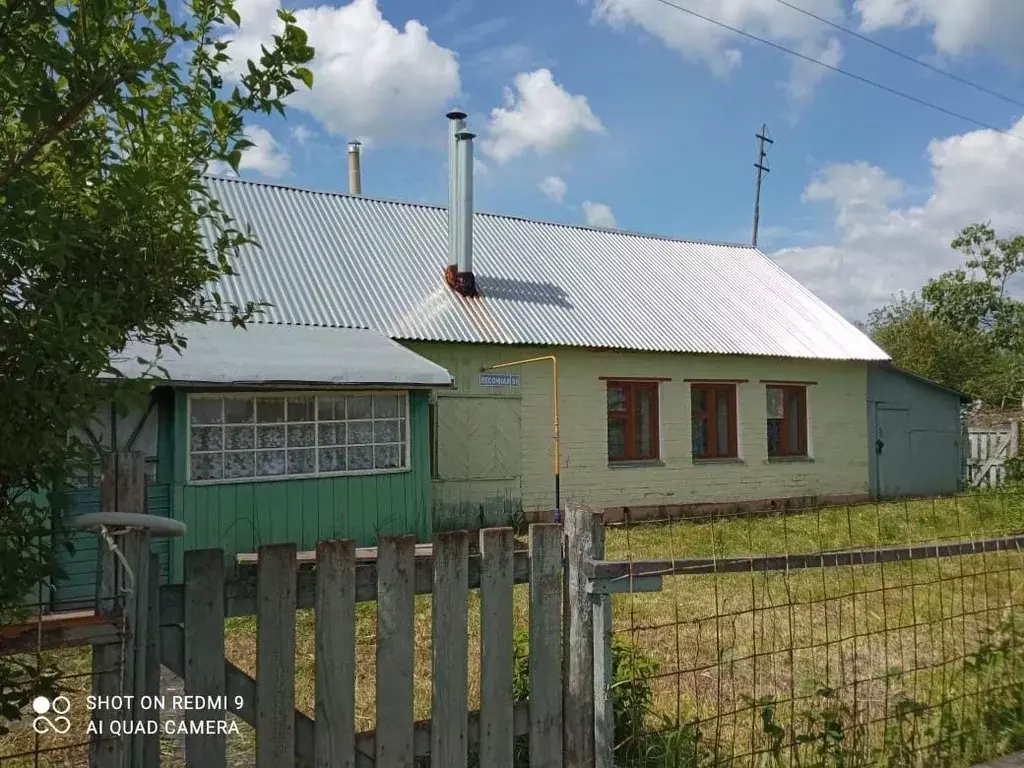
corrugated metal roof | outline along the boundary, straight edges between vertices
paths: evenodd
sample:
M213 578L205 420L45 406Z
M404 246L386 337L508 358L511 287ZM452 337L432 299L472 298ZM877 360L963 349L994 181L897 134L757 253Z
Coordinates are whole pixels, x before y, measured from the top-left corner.
M430 387L451 386L452 378L448 371L373 330L345 328L311 328L250 322L243 330L225 322L212 322L208 324L187 324L180 329L188 345L180 354L168 348L157 361L155 347L134 343L111 361L121 373L130 378L146 376L148 366L142 367L137 358L156 363L166 371L168 380L176 383L233 384L374 385ZM147 375L160 376L158 370Z
M585 346L649 351L737 354L829 359L888 360L876 345L758 250L750 247L689 241L480 213L474 215L474 267L481 298L464 298L447 287L442 274L447 260L446 208L211 177L210 190L240 227L250 226L263 248L247 248L233 264L239 275L224 279L219 289L224 299L238 304L258 300L270 301L262 322L376 329L394 339L529 345Z

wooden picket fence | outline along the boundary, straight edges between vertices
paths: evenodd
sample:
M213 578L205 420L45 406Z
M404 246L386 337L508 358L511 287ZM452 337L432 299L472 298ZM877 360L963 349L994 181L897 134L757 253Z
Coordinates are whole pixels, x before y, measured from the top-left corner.
M1020 455L1021 448L1020 431L1020 422L1015 420L1001 426L979 427L969 427L968 432L967 474L969 487L997 487L1006 481L1006 461Z
M512 766L514 737L529 734L530 765L560 765L562 752L562 528L540 523L529 527L529 552L514 552L513 530L505 527L479 531L479 552L469 553L470 534L463 531L437 534L431 556L417 558L413 537L382 537L374 562L358 562L351 541L325 541L318 543L314 569L299 568L294 544L270 545L259 549L254 577L226 578L224 553L218 549L185 552L184 584L161 588L161 663L183 676L186 694L225 698L227 709L255 727L256 766L270 768L305 763L319 767L412 766L414 759L429 756L433 765L466 766L469 750L478 753L481 766ZM376 731L355 732L356 602L377 600ZM432 593L432 704L430 721L413 722L414 597L418 593ZM295 710L295 643L296 609L315 608L315 719ZM513 585L529 581L530 702L513 702ZM257 630L257 672L255 680L224 659L224 619L255 614ZM468 593L472 588L480 591L480 711L468 710ZM216 768L227 764L226 735L186 735L185 757L188 768ZM223 718L226 712L210 709L188 713L199 721Z

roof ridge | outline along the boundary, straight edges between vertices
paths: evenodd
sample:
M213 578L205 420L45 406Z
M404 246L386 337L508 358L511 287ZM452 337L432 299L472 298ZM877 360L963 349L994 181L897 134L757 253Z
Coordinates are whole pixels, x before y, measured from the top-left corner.
M671 242L734 248L744 248L757 251L757 247L750 244L682 237L623 229L602 227L526 217L518 215L485 211L474 211L474 216L479 216L587 231ZM447 206L415 201L380 197L362 194L357 195L340 191L306 187L211 174L205 174L205 178L216 181L285 190L304 193L363 200L385 204L407 206L446 211Z

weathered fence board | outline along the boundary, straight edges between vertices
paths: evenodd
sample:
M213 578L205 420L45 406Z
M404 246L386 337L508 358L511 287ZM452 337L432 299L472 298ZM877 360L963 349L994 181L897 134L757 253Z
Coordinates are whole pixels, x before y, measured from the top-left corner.
M588 579L585 573L585 564L594 559L594 515L588 509L576 506L568 508L565 514L565 562L567 594L566 631L567 643L563 650L566 664L564 717L565 721L564 759L567 765L594 765L593 619L590 594L587 589Z
M481 690L480 731L480 766L511 766L513 758L513 580L512 576L513 554L513 532L510 527L480 530L481 570L480 598Z
M224 603L223 599L224 565L223 553L219 550L194 550L184 552L185 602L184 643L185 651L184 685L186 694L219 697L225 694L224 643ZM186 765L190 768L223 768L226 764L226 738L224 734L187 733L185 737ZM222 720L225 715L224 710L208 710L192 709L185 714L192 722L207 719Z
M468 608L468 536L464 530L437 534L434 540L434 590L432 600L432 762L442 766L463 767L467 764L468 667L468 635L467 630Z
M531 565L529 631L530 661L529 675L530 683L530 768L562 768L562 695L561 628L562 596L561 561L562 555L561 526L553 524L534 524L529 530L530 561Z
M317 544L317 570L315 626L316 681L315 740L316 768L353 768L355 764L355 556L353 541L322 541Z
M256 723L256 768L277 768L294 763L295 730L294 725L295 694L296 552L294 543L261 547L257 578L257 608L256 612L257 634Z
M414 537L385 537L379 543L378 576L376 738L375 752L378 768L412 768L414 756L413 741L414 706L413 691L414 656Z
M1006 481L1006 465L1007 461L1020 455L1020 422L1013 421L1004 426L988 427L969 427L968 432L968 455L967 460L968 482L971 487L996 487Z

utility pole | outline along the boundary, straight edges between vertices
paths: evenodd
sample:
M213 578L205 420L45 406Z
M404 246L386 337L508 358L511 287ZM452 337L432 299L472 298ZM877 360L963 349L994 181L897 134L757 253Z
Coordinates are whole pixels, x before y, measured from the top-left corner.
M763 175L768 173L770 170L767 163L767 156L765 145L774 143L769 137L766 124L762 124L760 133L756 134L758 141L758 159L754 166L757 171L753 228L752 245L757 248L758 237L761 190Z

